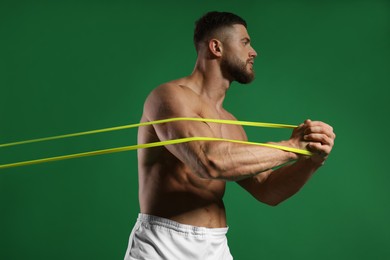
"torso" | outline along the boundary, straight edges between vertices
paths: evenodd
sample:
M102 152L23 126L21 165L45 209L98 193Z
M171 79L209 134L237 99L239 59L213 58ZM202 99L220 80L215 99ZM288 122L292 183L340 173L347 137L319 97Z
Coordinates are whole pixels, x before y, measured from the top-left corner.
M163 217L185 224L212 228L227 227L225 209L222 199L225 191L225 181L217 180L202 179L194 173L164 147L158 147L156 148L143 149L138 151L139 191L140 207L142 213ZM235 120L231 114L224 110L217 111L214 107L203 100L195 94L189 93L194 100L199 117L206 118L226 119ZM208 123L215 137L233 139L243 139L243 129L239 126ZM139 128L139 143L146 143L160 141L152 125ZM148 121L144 115L141 121Z

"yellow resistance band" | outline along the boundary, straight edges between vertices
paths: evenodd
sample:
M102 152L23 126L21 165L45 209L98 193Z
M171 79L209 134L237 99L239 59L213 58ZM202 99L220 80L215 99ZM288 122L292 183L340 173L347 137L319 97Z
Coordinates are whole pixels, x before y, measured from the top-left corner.
M279 149L305 155L312 155L312 153L306 150L298 149L289 147L270 144L250 142L245 141L228 139L205 137L188 137L190 138L185 138L142 144L107 149L87 152L67 155L47 158L0 165L0 169L37 164L42 163L76 158L90 156L119 152L162 146L170 145L194 141L225 141L235 143L255 145ZM3 144L0 144L0 148L32 143L66 138L99 133L120 130L158 124L180 121L187 121L210 122L215 123L248 126L279 128L295 128L295 125L278 124L257 122L241 121L216 119L194 118L170 118L166 119L153 121L127 125L115 127L82 132L62 135L42 138L22 141Z

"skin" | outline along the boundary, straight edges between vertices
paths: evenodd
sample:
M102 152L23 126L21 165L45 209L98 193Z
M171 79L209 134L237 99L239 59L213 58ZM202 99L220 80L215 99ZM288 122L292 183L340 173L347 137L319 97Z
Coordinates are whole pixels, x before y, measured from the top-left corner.
M235 181L260 202L274 206L294 195L326 160L333 147L335 136L332 127L323 122L307 120L293 130L290 139L272 143L312 151L315 155L309 158L277 149L224 142L205 142L199 141L148 149L138 150L139 172L139 193L140 209L142 213L163 217L185 224L212 228L227 227L223 198L227 181ZM250 43L250 38L245 27L237 24L224 31L223 36L209 39L198 47L198 56L194 70L191 75L163 84L152 91L145 101L142 122L175 117L189 117L227 119L236 120L234 116L222 107L226 92L234 80L239 80L227 68L226 64L238 64L249 81L254 78L253 62L257 55ZM143 127L139 129L138 143L146 143L195 136L248 140L244 130L241 126L197 122L175 122ZM277 166L281 166L277 170L272 170Z

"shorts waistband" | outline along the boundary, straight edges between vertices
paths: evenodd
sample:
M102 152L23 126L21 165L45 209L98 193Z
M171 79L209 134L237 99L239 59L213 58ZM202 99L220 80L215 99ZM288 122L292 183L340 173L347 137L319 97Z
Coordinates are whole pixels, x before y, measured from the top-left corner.
M228 227L224 228L211 228L201 227L184 224L182 224L172 220L156 216L140 213L139 213L137 221L143 223L147 223L151 225L157 225L163 227L182 233L190 235L203 236L225 236L228 231Z

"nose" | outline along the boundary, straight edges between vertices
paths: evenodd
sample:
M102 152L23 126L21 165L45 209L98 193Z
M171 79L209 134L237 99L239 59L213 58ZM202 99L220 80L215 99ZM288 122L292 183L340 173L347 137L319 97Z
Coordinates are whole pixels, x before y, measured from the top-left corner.
M256 58L257 57L257 53L253 47L252 47L249 53L249 56L252 58Z

